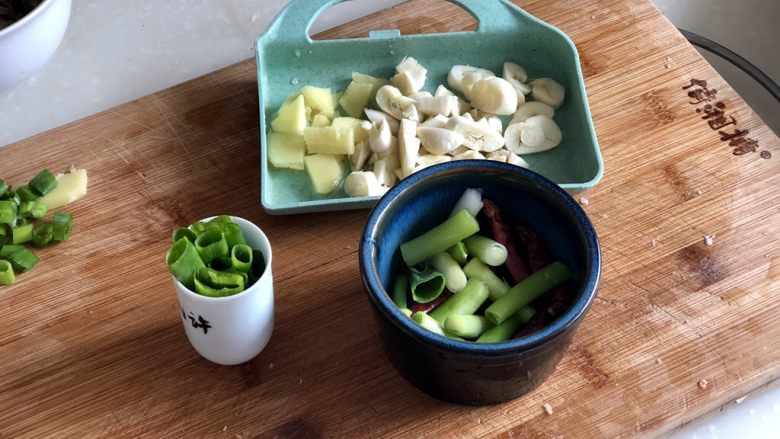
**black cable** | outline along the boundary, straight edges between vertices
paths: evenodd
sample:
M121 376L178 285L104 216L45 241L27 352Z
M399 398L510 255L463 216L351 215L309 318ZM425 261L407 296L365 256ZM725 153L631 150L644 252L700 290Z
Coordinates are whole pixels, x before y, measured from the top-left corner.
M739 68L760 84L764 88L780 103L780 86L762 71L749 61L738 54L723 46L707 38L692 32L678 28L682 35L692 44L702 48L724 59Z

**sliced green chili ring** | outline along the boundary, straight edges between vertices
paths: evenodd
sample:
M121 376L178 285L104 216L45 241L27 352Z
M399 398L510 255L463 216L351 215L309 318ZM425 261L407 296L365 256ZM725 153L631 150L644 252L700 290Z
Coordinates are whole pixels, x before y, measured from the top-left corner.
M240 273L221 272L205 267L196 270L194 281L195 283L195 292L202 295L212 297L223 297L239 293L244 290L244 277Z
M33 252L23 247L22 249L13 253L6 258L16 272L21 273L25 272L33 268L38 263L39 259Z
M410 268L410 287L413 299L419 303L427 303L433 301L441 294L445 286L445 278L443 274L430 267L426 262L417 266Z
M13 224L16 218L18 212L18 208L17 204L13 201L5 200L0 202L0 224Z
M231 270L235 272L248 273L251 271L252 265L253 252L252 248L245 244L238 244L231 249L231 258L232 266Z
M42 219L46 215L47 211L47 206L37 201L28 201L26 202L22 202L19 207L18 214L21 217L25 218Z
M197 269L205 267L204 263L201 259L193 243L183 237L175 243L168 252L166 256L166 262L171 273L184 285L192 291L194 288L194 276Z
M229 248L233 249L232 248L237 245L246 245L246 241L240 228L237 224L229 223L231 224L225 224L222 231L228 244Z
M10 189L6 182L4 180L0 179L0 198L3 198L10 194Z
M53 225L54 229L53 234L53 240L60 242L64 242L69 240L72 228L72 215L68 213L62 212L55 212L53 215Z
M185 238L194 243L197 237L197 235L191 230L187 228L183 227L179 227L174 230L172 235L174 243L180 239Z
M227 243L223 234L219 231L215 229L208 229L198 236L195 242L195 247L198 253L205 264L216 258L225 257L229 257L229 251Z
M224 257L220 257L212 260L208 265L208 267L217 271L226 271L232 269L232 262L230 258Z
M28 186L21 186L15 190L16 195L18 196L21 201L34 201L40 197Z
M52 241L54 232L54 228L52 222L46 222L34 228L33 233L32 240L33 246L38 248L42 248L48 245Z
M7 258L12 254L25 248L21 245L6 244L1 247L0 248L0 258Z
M33 233L33 224L26 224L24 225L12 228L12 244L23 244L31 241Z
M30 181L28 185L37 195L42 196L46 195L56 188L57 184L57 181L54 175L48 170L44 169Z
M15 275L11 263L5 260L0 260L0 285L10 285L14 284L15 280Z

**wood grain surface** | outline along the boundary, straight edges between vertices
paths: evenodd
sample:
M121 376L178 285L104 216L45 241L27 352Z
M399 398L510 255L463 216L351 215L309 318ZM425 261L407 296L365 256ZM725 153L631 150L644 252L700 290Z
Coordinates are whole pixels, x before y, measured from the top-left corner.
M578 46L606 169L604 180L585 196L603 247L604 269L599 296L554 375L538 390L512 402L488 408L459 407L434 400L409 385L394 371L382 353L357 271L357 242L367 211L274 217L265 214L259 203L259 133L254 60L250 60L1 149L0 177L23 182L45 167L56 171L73 165L90 169L90 194L67 208L76 216L72 241L40 251L41 264L11 287L0 287L0 437L253 437L628 437L660 435L779 376L780 367L780 199L780 142L649 1L602 0L560 1L529 0L516 3L567 32ZM277 322L271 343L254 361L235 367L217 366L203 359L190 347L182 329L175 293L163 261L172 228L221 212L253 219L269 236L275 251ZM398 28L404 33L460 30L475 25L467 14L441 1L416 0L328 32L325 37L365 35L369 29ZM683 89L693 79L704 80L760 149L738 157L701 116ZM705 246L703 235L714 234L713 246ZM552 405L552 416L542 409L544 403Z

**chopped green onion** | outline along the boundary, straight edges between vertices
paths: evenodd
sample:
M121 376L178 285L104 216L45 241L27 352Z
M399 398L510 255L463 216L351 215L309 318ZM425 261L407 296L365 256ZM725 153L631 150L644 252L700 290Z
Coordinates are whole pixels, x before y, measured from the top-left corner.
M194 276L197 269L205 266L196 249L193 243L183 237L175 243L168 252L166 256L166 262L171 273L184 285L191 290L194 290Z
M465 275L470 279L475 278L484 282L488 286L490 300L495 301L506 293L511 287L499 277L488 267L481 262L476 258L472 258L463 268Z
M460 241L446 251L461 265L466 264L468 257L468 252L467 248L464 243Z
M226 215L219 215L214 218L206 223L206 224L211 225L221 225L234 224L230 216Z
M527 323L536 312L534 308L526 305L519 310L518 312L511 315L500 324L489 329L475 341L485 343L494 343L509 340L523 324Z
M33 232L32 241L33 245L38 248L42 248L48 245L52 241L54 232L54 228L52 222L46 222L34 228Z
M44 169L29 182L29 188L36 192L37 195L42 196L46 195L56 188L57 184L57 181L54 175L48 170Z
M224 224L221 230L229 247L232 248L237 245L246 245L246 241L240 228L237 224L231 223L227 224Z
M8 236L11 233L9 227L5 224L0 223L0 249L10 239Z
M13 267L11 263L5 260L0 260L0 285L10 285L14 284L15 280L15 275L13 269Z
M0 248L0 258L7 258L12 254L25 248L21 245L6 244L1 247Z
M23 244L32 241L33 224L26 224L21 226L15 227L12 228L12 244Z
M409 283L409 279L407 275L403 273L396 277L393 289L393 293L392 297L393 301L397 307L401 309L405 309L408 307L407 303L408 299Z
M400 311L408 317L411 318L412 314L411 310L407 308L400 308Z
M488 290L486 285L481 281L474 279L470 279L463 290L452 296L432 311L430 315L441 324L444 324L447 319L450 315L458 314L465 315L474 314L488 298Z
M247 273L251 271L253 252L251 247L245 244L237 244L231 250L231 255L230 259L232 263L231 270L235 272Z
M474 315L464 315L456 314L448 317L445 322L444 329L449 334L465 338L476 338L493 326L484 316Z
M190 226L190 229L198 236L205 231L208 227L206 223L202 222L196 222Z
M187 228L183 227L177 227L174 231L172 235L173 241L174 243L180 239L185 238L194 243L197 237L197 235L191 230Z
M554 262L537 271L532 274L509 290L508 292L493 303L485 310L485 315L492 323L497 325L501 323L524 306L528 304L549 290L563 283L569 279L570 275L569 269L562 263L558 262Z
M38 263L39 259L35 254L26 248L23 248L15 252L8 256L7 259L10 263L15 271L21 273L28 271Z
M64 242L69 240L72 229L72 215L68 213L60 212L55 212L53 215L53 240L60 242Z
M13 224L16 218L18 211L18 207L16 203L9 200L0 201L0 224Z
M198 253L205 264L207 264L212 260L219 257L229 257L229 249L224 236L219 230L209 228L198 236L195 242L195 247Z
M485 264L493 266L500 266L506 262L508 255L507 250L505 246L489 238L479 235L474 235L463 240L468 250L468 252Z
M422 262L430 258L439 253L443 252L460 241L470 236L479 231L479 225L475 218L464 209L432 229L410 241L403 243L400 247L403 260L409 266L413 266Z
M18 196L21 201L34 201L40 197L31 189L27 186L21 186L15 190L15 194Z
M12 201L17 205L17 206L21 204L21 199L18 193L14 192L10 198L7 200Z
M10 192L9 187L5 181L1 179L0 180L0 198L3 198L7 196Z
M21 217L26 218L41 219L46 215L47 209L46 205L36 201L28 201L20 203L18 214Z
M410 268L411 273L410 280L410 287L413 299L419 303L427 303L436 299L442 292L445 286L445 279L444 275L426 264L421 267L414 267Z
M220 272L209 268L203 267L197 270L194 277L195 287L195 292L202 295L212 297L220 297L227 296L239 293L244 290L244 278L240 273Z
M430 316L423 312L419 311L412 314L412 320L422 327L430 331L443 336L445 335L444 332L439 323Z
M448 253L443 252L431 258L430 263L433 268L443 274L446 282L446 288L454 293L462 290L465 286L467 282L466 276L457 261Z
M219 257L214 259L206 266L217 271L224 271L232 269L232 262L230 258L223 257Z

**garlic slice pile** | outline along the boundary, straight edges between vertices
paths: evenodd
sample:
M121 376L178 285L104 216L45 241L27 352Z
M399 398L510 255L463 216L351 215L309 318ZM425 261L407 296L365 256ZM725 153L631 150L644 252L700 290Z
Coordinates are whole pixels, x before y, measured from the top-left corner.
M508 163L526 168L530 165L520 155L539 153L552 149L561 143L563 135L554 119L555 113L565 102L565 88L550 77L532 79L521 65L511 62L504 62L500 77L490 70L470 65L453 65L447 74L447 84L428 84L428 89L436 92L425 91L429 71L413 57L406 57L395 67L395 74L388 80L354 73L350 99L334 97L334 102L347 102L352 115L361 108L366 120L338 117L321 112L306 117L313 127L331 127L336 130L353 129L354 151L349 155L351 172L344 181L344 191L351 196L380 196L399 180L427 167L452 160L485 159ZM307 110L310 101L320 104L328 102L322 89L310 88L318 93L306 97Z

